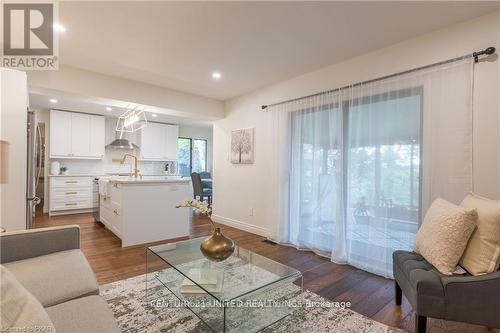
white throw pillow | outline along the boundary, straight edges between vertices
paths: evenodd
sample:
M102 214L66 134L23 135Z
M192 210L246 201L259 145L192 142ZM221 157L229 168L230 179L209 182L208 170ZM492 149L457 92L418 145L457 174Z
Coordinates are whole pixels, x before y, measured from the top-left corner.
M0 267L0 306L1 310L0 325L0 330L3 332L17 331L22 332L26 331L33 332L41 331L55 333L55 329L53 324L46 311L37 299L22 286L11 272L1 264Z
M500 258L500 201L492 200L485 198L475 194L468 194L461 204L461 206L467 209L476 209L478 213L478 219L477 226L472 235L460 262L460 265L466 269L471 275L481 275L491 273L498 269Z
M467 245L467 243L476 225L478 215L475 209L469 210L451 203L438 197L432 204L425 215L423 223L417 233L414 248L415 252L419 253L440 272L447 275L452 275Z

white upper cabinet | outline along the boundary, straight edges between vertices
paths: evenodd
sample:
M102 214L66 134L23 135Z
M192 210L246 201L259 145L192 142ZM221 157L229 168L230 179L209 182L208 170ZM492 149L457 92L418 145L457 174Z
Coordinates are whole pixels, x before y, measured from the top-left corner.
M155 124L149 123L148 122L147 126L141 129L140 143L141 155L141 159L153 159L158 157L157 152L158 150L154 143L155 139L155 128L156 130Z
M70 156L71 152L71 113L51 110L50 115L50 157L63 157Z
M165 156L169 160L177 160L178 147L179 127L175 125L166 125L166 136L164 152L165 152Z
M172 160L177 160L178 138L178 125L171 125L149 122L141 131L140 139L141 159L161 161Z
M51 110L50 115L50 158L82 158L99 159L104 157L105 120L103 116L90 115L86 114L70 112Z
M91 135L90 130L90 116L86 114L76 113L71 113L71 140L72 152L73 156L90 156L90 139Z
M90 155L99 158L103 158L105 150L105 118L98 116L90 116Z

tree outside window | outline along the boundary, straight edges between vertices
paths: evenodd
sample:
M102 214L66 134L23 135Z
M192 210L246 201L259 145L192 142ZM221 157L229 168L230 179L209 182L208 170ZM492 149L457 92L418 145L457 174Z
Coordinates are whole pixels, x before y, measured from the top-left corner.
M178 140L178 171L181 176L189 177L192 172L198 172L207 171L207 140L203 139L194 139L190 138L180 137Z

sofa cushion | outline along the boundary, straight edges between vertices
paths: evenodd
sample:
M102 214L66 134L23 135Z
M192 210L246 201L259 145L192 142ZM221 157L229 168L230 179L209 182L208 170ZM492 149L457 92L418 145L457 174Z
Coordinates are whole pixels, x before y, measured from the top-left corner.
M120 332L114 317L106 302L99 296L95 295L76 299L70 301L46 308L48 314L55 326L57 332L73 333L80 332L82 333L87 332L99 333L103 332L107 333Z
M68 250L28 259L7 263L5 265L15 276L20 283L45 307L55 305L72 299L89 295L99 294L98 285L93 272L81 250Z
M473 208L477 209L478 215L477 227L474 231L460 262L461 266L473 275L481 275L491 273L497 270L500 259L500 201L492 200L471 193L462 201L461 206L471 209Z
M417 233L415 243L414 250L421 255L440 272L447 275L452 275L459 261L463 254L469 239L476 226L477 218L477 211L474 209L467 209L453 204L443 199L437 198L432 204L425 215L423 223Z
M4 266L0 266L0 280L1 284L0 291L0 306L1 310L0 325L1 332L18 331L23 331L28 328L35 332L36 327L45 329L46 332L55 332L54 325L50 319L46 311L34 296L29 293Z

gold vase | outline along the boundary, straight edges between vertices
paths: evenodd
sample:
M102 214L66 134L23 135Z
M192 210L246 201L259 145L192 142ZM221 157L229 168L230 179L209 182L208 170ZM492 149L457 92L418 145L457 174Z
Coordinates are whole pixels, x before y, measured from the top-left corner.
M212 235L206 239L201 242L200 249L201 251L206 258L212 261L222 261L226 259L231 256L234 251L235 247L234 243L231 239L226 237L221 233L220 228L216 227Z

